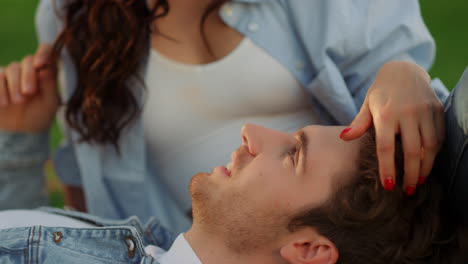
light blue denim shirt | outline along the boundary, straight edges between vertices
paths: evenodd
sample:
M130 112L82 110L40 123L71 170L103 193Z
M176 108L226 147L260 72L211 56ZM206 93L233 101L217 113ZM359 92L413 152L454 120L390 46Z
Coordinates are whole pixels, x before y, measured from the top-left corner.
M379 68L385 63L392 60L406 60L415 62L428 70L433 62L435 50L434 42L421 17L418 0L238 0L224 5L220 10L220 14L225 23L234 28L250 39L288 69L308 92L315 112L319 114L321 125L348 125L356 115ZM177 206L157 175L149 170L142 119L138 119L124 131L120 141L121 157L116 153L112 146L100 146L77 142L78 135L63 124L66 140L55 155L54 162L57 172L64 183L84 188L88 210L95 215L111 218L124 218L134 214L144 221L152 215L157 215L163 224L178 232L184 231L189 225L189 220ZM38 35L41 43L52 43L61 29L62 24L55 14L50 0L42 0L38 9L36 20ZM2 170L0 183L9 181L10 190L14 190L14 179L27 179L24 175L32 170L39 172L39 162L32 156L23 158L24 162L14 162L7 158L0 160ZM75 89L76 81L76 71L69 57L65 52L62 57L61 75L63 101L67 101ZM443 101L448 93L440 81L434 79L432 86ZM135 93L142 103L145 96L141 84L132 80L128 83L135 88ZM24 208L24 203L12 203L5 205ZM0 142L11 140L11 135L2 135ZM141 68L141 77L145 74L146 66L145 60ZM40 158L46 159L46 150ZM21 144L21 140L17 139L15 144ZM60 11L60 0L56 8ZM31 197L38 196L31 192ZM6 198L0 197L2 203Z

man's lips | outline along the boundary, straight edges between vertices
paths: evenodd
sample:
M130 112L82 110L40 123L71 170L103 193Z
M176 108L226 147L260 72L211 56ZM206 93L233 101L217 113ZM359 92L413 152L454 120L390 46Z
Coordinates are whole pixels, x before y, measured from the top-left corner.
M215 167L214 171L219 171L229 177L231 177L231 176L236 168L240 161L241 156L249 152L247 151L246 146L242 146L235 151L231 153L231 161L225 166L219 166Z

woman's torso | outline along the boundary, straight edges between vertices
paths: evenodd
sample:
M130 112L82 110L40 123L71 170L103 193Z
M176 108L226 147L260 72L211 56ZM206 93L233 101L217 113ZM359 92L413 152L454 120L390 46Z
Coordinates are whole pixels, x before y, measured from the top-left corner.
M223 6L219 13L225 23L249 39L288 71L307 92L307 98L321 124L347 124L352 120L364 98L366 90L372 79L374 68L389 59L389 55L412 59L427 67L432 59L431 49L417 49L418 52L406 53L412 47L433 47L432 40L423 23L405 24L407 16L419 17L417 2L412 1L404 13L397 13L402 19L386 20L384 14L394 14L399 3L383 2L370 6L364 3L341 1L309 1L237 0ZM82 186L85 191L88 209L92 214L113 218L123 218L134 214L144 220L156 215L162 223L178 231L190 222L178 218L186 213L181 211L173 196L157 173L158 169L149 167L150 158L143 119L137 118L123 133L120 141L121 153L116 153L113 147L74 142L80 137L67 126L63 125L68 143L61 146L54 159L56 170L62 180L66 183ZM63 25L54 12L53 0L42 0L36 20L40 42L52 43ZM77 74L71 58L64 52L61 78L63 90L63 100L68 101L77 84ZM367 9L374 19L385 21L386 28L375 32L369 27ZM139 81L129 81L129 85L133 87L141 103L146 100L145 89ZM414 36L410 38L396 38L401 42L389 43L379 41L389 33ZM356 10L364 11L365 15L356 16L343 25L343 16L354 15ZM142 65L142 76L147 72L149 58ZM386 46L390 54L382 52L373 53L374 49L382 51ZM233 40L231 50L237 46Z

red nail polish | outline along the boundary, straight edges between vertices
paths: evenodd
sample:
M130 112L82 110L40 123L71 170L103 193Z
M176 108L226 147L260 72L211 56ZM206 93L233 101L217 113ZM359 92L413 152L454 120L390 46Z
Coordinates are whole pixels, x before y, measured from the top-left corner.
M428 177L419 177L418 180L418 185L420 185L424 184L427 178Z
M405 193L410 196L414 194L416 189L416 186L407 186L405 189Z
M349 127L345 129L340 133L340 138L343 138L344 135L351 130L351 127Z
M395 183L393 179L392 178L388 178L384 180L384 188L389 191L392 191L394 189L395 185Z

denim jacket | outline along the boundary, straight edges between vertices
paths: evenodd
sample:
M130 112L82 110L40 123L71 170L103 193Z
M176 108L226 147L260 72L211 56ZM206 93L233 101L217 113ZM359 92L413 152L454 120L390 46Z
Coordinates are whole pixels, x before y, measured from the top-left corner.
M345 125L350 123L356 115L379 68L385 63L392 60L406 60L415 62L428 70L433 62L435 50L434 42L421 17L418 0L235 0L224 5L220 10L221 17L226 24L236 29L286 67L308 92L313 107L323 125ZM62 128L66 138L54 158L55 169L63 182L70 185L83 187L89 212L103 217L120 218L136 215L144 221L152 215L158 215L164 225L179 233L189 226L189 221L184 212L179 209L158 176L148 169L142 118L139 118L124 130L120 142L121 156L117 154L112 146L77 143L78 135L64 124ZM40 172L40 158L45 159L48 153L43 148L41 156L23 156L24 164L0 158L0 183L8 181L13 194L16 185L23 186L32 179L24 176L32 171ZM54 10L51 0L42 0L38 8L36 20L38 36L41 43L53 43L63 25ZM76 83L76 71L68 54L63 52L60 78L62 85L62 99L65 103L73 93ZM140 83L131 79L128 84L135 88L135 93L143 108L145 95ZM443 101L448 92L440 81L434 80L432 86ZM16 204L8 202L8 206L24 207L26 200L35 201L40 194L30 192L30 198ZM11 135L0 135L0 142L11 140ZM147 61L143 61L140 75L144 76ZM15 143L21 147L23 139L16 138ZM61 1L55 7L59 14ZM17 169L1 169L5 167Z
M157 219L152 218L144 227L137 217L131 217L125 220L118 221L101 219L101 218L77 212L71 212L50 208L42 208L39 210L74 218L97 226L94 228L72 228L35 226L0 230L0 263L5 264L36 263L59 264L65 263L70 264L98 264L107 263L111 264L122 263L158 264L157 260L145 254L144 247L150 244L168 250L175 239L174 235L162 227Z

